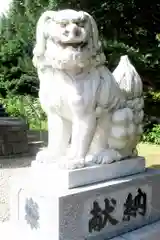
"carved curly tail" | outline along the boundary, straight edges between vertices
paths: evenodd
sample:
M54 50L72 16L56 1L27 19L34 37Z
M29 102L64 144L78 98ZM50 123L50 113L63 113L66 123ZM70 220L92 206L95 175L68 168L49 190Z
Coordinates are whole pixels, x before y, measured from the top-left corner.
M143 131L142 123L144 114L143 109L144 105L143 92L143 87L141 79L135 68L130 62L128 58L128 56L122 56L120 60L119 64L115 70L114 69L113 75L124 95L126 100L126 109L123 109L118 111L114 113L112 118L113 122L113 127L112 132L114 129L114 123L115 121L115 126L119 126L118 121L120 121L120 115L123 119L122 123L123 122L121 126L121 132L123 129L124 133L128 132L128 134L124 134L125 136L129 135L127 136L125 140L123 134L120 134L119 141L122 137L123 139L122 143L124 144L127 143L127 137L128 139L128 149L130 144L134 151L138 142ZM125 122L126 119L126 124Z
M144 105L143 94L143 87L141 79L135 68L131 63L127 55L121 57L119 64L115 70L114 69L113 75L120 88L124 94L126 98L127 107L128 107L133 110L134 117L134 121L136 124L140 124L143 120L143 109Z
M114 69L113 75L121 90L122 90L126 97L126 99L133 99L142 97L143 91L143 87L141 79L135 68L131 63L127 55L123 56L122 56L118 65L115 70Z

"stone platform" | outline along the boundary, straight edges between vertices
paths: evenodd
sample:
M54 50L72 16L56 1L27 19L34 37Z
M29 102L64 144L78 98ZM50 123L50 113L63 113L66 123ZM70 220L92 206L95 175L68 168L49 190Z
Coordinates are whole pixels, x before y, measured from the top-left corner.
M130 231L154 222L160 219L160 194L156 194L158 193L160 178L160 171L147 169L146 172L123 178L71 189L61 189L57 180L56 185L50 182L50 184L42 186L42 180L39 185L30 178L22 183L22 179L15 180L12 197L11 206L11 222L16 224L33 239L52 240L104 240L119 236Z
M31 173L30 177L32 178L34 183L40 186L48 186L52 181L52 186L56 188L58 182L59 187L62 189L69 189L81 186L87 185L117 178L131 175L143 172L145 171L145 159L142 157L138 157L134 158L128 159L122 161L116 162L111 164L97 165L91 167L87 167L79 169L69 170L64 170L57 168L57 165L53 163L54 164L37 163L37 161L33 161L32 164Z

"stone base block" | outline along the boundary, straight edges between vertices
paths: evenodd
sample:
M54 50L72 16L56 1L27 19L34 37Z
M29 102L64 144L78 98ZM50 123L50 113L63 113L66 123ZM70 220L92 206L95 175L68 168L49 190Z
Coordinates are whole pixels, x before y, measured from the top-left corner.
M160 221L156 221L156 222L145 226L138 229L130 232L126 234L116 237L109 239L112 240L159 240L160 238ZM1 234L5 240L10 240L14 239L19 240L24 240L33 239L33 236L29 235L29 233L24 230L26 229L20 228L15 224L11 224L13 223L9 222L10 221L3 223L0 224L0 230Z
M37 163L36 161L32 161L31 176L34 182L41 185L42 186L50 185L51 182L57 186L57 181L60 188L73 188L86 185L104 181L108 180L115 179L122 177L139 173L145 171L145 159L142 157L136 157L138 158L134 158L121 161L110 164L101 165L97 165L92 167L88 167L79 169L71 170L63 170L56 168L55 164L51 164Z
M160 194L157 194L159 190L160 175L160 171L148 169L145 173L138 174L121 179L70 189L60 189L58 181L52 185L52 182L44 187L40 184L34 184L33 179L28 179L26 183L22 184L22 179L17 179L17 184L15 181L15 185L18 191L14 191L14 195L12 199L12 205L11 220L18 223L19 227L28 233L31 239L53 240L103 240L118 236L132 230L136 229L160 219Z
M159 240L160 238L160 221L158 221L154 223L138 229L130 232L126 234L122 235L118 237L113 238L110 240Z

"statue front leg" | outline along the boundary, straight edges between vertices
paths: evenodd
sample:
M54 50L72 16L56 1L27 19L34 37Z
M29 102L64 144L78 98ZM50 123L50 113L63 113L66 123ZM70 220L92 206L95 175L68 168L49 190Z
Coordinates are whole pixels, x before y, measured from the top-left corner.
M41 162L50 162L59 160L60 158L66 154L67 148L69 144L69 140L71 135L71 123L65 119L56 114L51 112L51 113L48 114L48 147L44 149L37 154L36 159L37 160Z
M66 150L68 146L70 137L71 135L71 122L63 118L56 114L52 113L48 115L48 149L53 152L54 156L57 157L64 156L62 155L66 154Z
M75 156L79 158L84 158L88 152L91 143L96 130L96 118L95 114L89 114L89 115L79 118L80 117L75 117L73 123L72 133L71 150L71 155Z
M68 156L68 165L67 167L72 169L76 168L80 168L85 166L85 157L89 150L93 137L95 133L96 127L96 117L94 113L92 114L90 114L82 116L75 116L75 114L73 118L72 133L72 137L70 149Z

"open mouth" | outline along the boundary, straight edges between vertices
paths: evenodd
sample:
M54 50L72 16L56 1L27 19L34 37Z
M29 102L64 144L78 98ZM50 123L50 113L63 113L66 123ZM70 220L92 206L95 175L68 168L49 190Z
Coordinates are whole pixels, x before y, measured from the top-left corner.
M71 47L75 48L75 49L79 48L83 49L84 48L88 45L88 42L84 42L74 43L66 43L59 41L58 44L64 48Z

